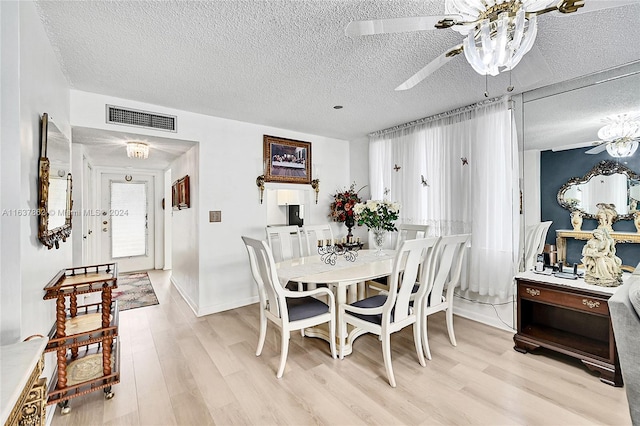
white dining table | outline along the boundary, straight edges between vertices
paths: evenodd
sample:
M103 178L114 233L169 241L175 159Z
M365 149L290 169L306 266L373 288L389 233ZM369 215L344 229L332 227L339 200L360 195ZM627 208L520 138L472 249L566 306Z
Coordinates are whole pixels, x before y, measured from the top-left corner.
M383 250L382 256L377 255L375 250L360 250L355 261L348 260L342 256L338 256L334 265L323 262L320 255L315 255L283 261L276 264L278 276L281 283L284 287L289 281L311 284L326 284L332 288L335 295L336 307L343 303L350 303L365 296L365 282L377 278L389 276L392 272L395 250ZM347 330L347 327L336 323L336 333L338 341L338 349L343 335L347 337L344 354L351 354L353 341L366 332L359 329L353 329ZM329 341L329 330L319 327L305 329L305 336L316 337ZM348 292L349 287L353 290Z

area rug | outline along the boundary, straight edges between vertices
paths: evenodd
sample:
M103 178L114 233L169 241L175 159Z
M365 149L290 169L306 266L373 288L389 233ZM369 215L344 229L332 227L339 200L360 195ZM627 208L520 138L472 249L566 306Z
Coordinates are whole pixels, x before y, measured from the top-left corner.
M113 299L118 300L118 309L121 311L147 306L156 305L159 303L147 273L130 273L118 275L117 287L112 294Z

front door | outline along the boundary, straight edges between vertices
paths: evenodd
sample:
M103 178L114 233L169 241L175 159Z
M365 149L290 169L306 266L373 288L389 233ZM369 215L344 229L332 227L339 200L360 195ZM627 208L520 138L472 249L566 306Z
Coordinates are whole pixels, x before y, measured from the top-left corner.
M128 175L104 173L101 177L101 207L98 221L101 236L100 249L100 257L102 262L117 262L119 272L154 269L154 216L153 212L154 200L154 177L145 175Z

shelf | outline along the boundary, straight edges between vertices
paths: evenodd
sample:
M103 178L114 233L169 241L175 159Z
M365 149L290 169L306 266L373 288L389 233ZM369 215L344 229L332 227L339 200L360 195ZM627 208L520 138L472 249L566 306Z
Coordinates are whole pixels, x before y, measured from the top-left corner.
M74 296L79 294L83 294L117 288L117 263L104 264L63 269L44 287L45 293L44 299L50 299L57 298L61 296Z
M78 308L80 312L74 317L67 315L65 322L65 331L71 331L73 325L75 333L59 337L57 334L57 324L54 323L48 335L49 339L45 352L55 351L61 349L74 348L100 342L109 336L114 337L118 334L118 322L119 314L117 301L113 301L110 316L110 323L108 327L102 327L102 315L101 304L96 304L84 305Z
M561 352L571 355L577 352L587 356L594 356L602 359L603 361L608 362L609 358L609 342L606 342L575 334L544 325L538 324L529 324L524 326L519 334L523 337L528 337L534 339L542 346L548 347L551 349L565 349Z
M109 388L120 381L120 373L119 369L120 363L119 342L116 336L113 341L111 359L111 373L106 376L103 372L103 366L102 362L103 348L101 344L91 346L82 351L77 358L73 359L71 356L67 356L65 376L67 379L67 385L61 389L57 389L60 378L59 372L56 368L48 390L48 405L61 402L101 389Z

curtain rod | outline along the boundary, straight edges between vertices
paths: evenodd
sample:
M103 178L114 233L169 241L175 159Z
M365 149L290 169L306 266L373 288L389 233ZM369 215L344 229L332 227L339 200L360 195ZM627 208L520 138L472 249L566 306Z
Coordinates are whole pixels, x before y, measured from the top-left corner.
M381 130L376 131L368 134L369 137L381 136L392 132L413 127L418 125L454 115L476 108L476 107L491 104L497 102L503 99L503 97L495 97L490 99L481 101L473 104L452 110L416 120ZM511 101L509 98L510 108L511 106Z

